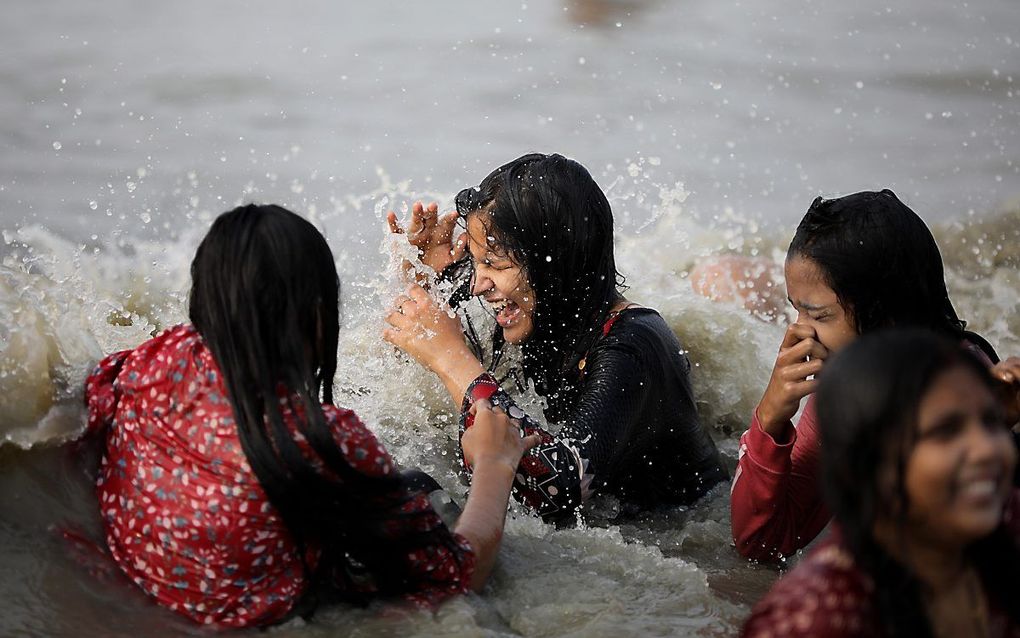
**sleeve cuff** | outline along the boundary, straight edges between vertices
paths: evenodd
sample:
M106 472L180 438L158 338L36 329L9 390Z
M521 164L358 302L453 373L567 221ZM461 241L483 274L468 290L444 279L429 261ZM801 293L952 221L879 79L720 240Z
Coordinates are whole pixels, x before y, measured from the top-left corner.
M470 413L471 407L475 401L482 399L489 400L500 391L500 387L494 376L488 372L483 372L469 385L463 399L461 409L459 438L463 437L464 433L474 424L474 415ZM465 469L470 473L471 469L463 455L463 449L460 448L461 461Z
M465 394L462 404L462 412L466 412L474 402L483 399L488 400L500 390L500 387L494 376L488 372L484 372L472 381Z
M788 440L784 443L779 443L767 432L762 427L756 411L751 421L751 427L745 435L744 443L746 447L748 456L758 465L775 473L781 473L787 470L791 463L791 456L797 437L796 429L788 422L789 433Z

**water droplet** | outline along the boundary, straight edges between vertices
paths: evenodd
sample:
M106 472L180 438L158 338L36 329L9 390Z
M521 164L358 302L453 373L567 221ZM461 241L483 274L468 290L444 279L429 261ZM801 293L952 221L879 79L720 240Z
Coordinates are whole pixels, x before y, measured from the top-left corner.
M98 208L98 202L93 200L89 202L89 208L92 210L97 210Z

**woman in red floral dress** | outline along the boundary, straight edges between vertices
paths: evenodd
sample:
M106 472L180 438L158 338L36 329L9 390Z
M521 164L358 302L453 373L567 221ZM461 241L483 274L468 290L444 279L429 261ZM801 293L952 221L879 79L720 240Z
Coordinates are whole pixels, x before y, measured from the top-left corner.
M447 529L433 510L425 493L411 488L397 470L392 458L353 412L332 405L332 382L337 363L339 285L333 257L322 235L308 222L281 207L248 205L220 215L199 247L191 268L190 324L173 327L133 350L115 353L102 361L87 380L88 430L106 441L96 488L109 551L122 570L157 602L200 623L225 627L257 626L278 622L326 597L363 602L382 596L401 596L425 606L484 584L498 550L514 469L536 437L522 438L505 414L480 401L474 408L477 424L463 444L475 474L473 489L455 531Z

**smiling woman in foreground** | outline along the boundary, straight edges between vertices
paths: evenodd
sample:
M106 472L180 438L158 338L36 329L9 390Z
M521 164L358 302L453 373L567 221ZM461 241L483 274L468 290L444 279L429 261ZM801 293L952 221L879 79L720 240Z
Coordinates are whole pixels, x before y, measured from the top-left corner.
M408 240L419 248L423 263L449 276L466 247L472 267L470 293L485 300L495 317L497 353L504 341L522 346L524 374L548 402L547 421L562 426L555 435L544 430L515 405L467 344L460 322L417 285L396 300L384 337L439 376L455 403L462 406L462 433L473 426L466 407L483 398L505 407L527 433L539 433L543 441L521 461L513 494L548 519L568 518L595 492L615 494L634 509L661 504L690 503L726 477L714 444L699 421L690 385L690 364L674 334L656 311L628 302L621 294L613 247L613 216L606 197L583 165L558 155L529 154L496 169L475 188L464 189L456 198L457 212L437 219L437 208L415 206ZM457 219L465 219L467 230L453 247L450 242ZM389 222L394 232L403 232L391 213Z
M953 340L915 329L862 336L834 358L822 374L817 399L825 499L835 518L833 533L813 550L756 605L743 633L750 638L803 638L1020 636L1020 584L1015 576L1020 567L1020 493L1011 483L1017 459L1002 406L995 398L996 382L985 361Z

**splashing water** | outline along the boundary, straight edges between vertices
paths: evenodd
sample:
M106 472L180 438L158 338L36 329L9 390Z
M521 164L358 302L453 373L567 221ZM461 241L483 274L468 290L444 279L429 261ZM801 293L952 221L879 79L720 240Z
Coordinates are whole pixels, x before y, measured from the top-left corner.
M179 635L197 632L115 578L99 579L81 567L48 529L67 523L95 530L97 522L90 482L69 458L77 448L54 446L77 436L83 428L82 383L91 366L106 353L135 346L163 328L186 320L188 265L211 217L199 214L171 240L125 238L116 245L76 245L36 225L5 232L0 279L0 490L0 560L7 566L0 582L7 628L30 634ZM500 561L486 595L451 600L434 615L384 608L357 610L342 605L321 610L312 622L293 621L273 630L281 636L357 635L733 635L749 607L777 575L773 568L747 564L730 548L728 490L722 485L695 507L654 512L623 524L609 524L616 507L610 498L599 500L587 525L558 531L513 506ZM770 257L780 264L792 228L767 232L735 214L709 227L685 215L683 186L654 184L630 168L607 188L618 217L618 264L628 277L628 298L660 310L691 356L698 406L733 467L737 440L767 380L783 327L756 319L735 304L712 302L693 293L687 274L701 256L723 252ZM337 401L357 411L401 463L428 471L461 502L467 492L457 473L457 412L438 381L380 339L386 303L405 286L398 263L411 255L404 243L385 236L379 220L380 251L348 247L337 228L351 224L351 213L380 220L389 203L434 198L449 203L449 195L410 192L408 185L383 178L382 186L368 194L338 197L332 211L304 211L324 230L336 253L344 284L344 312L336 387ZM1020 352L1020 230L1020 206L997 215L954 222L935 227L947 266L947 276L959 313L1005 354ZM531 392L523 400L537 415L540 400Z

